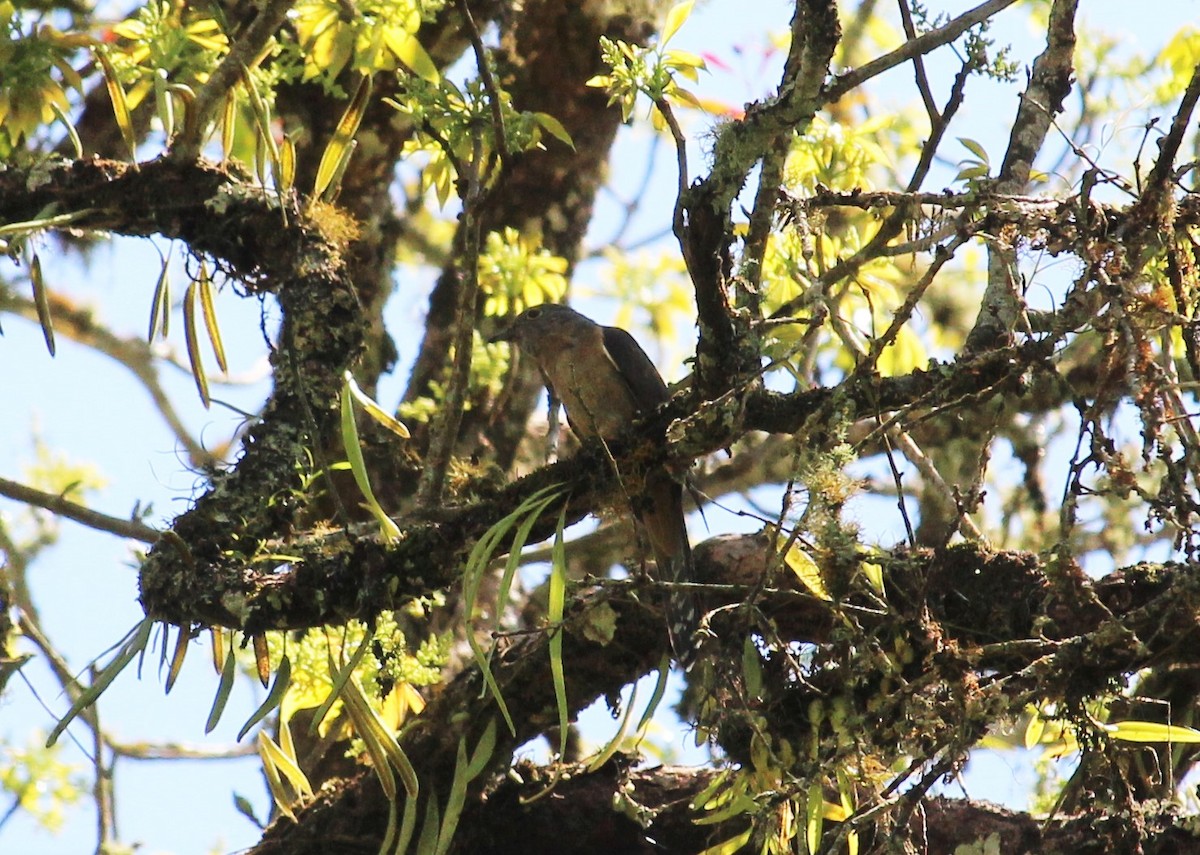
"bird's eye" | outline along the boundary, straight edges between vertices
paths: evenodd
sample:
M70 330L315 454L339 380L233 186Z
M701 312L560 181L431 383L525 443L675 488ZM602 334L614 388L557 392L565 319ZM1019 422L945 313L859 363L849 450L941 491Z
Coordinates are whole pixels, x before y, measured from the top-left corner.
M538 308L533 308L528 310L525 314L526 318L533 320L537 319L542 313L542 310Z

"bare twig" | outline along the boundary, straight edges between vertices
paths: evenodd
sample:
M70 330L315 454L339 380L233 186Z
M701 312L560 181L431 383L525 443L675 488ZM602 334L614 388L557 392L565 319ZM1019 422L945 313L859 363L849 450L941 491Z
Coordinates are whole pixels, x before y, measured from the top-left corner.
M945 25L908 41L894 51L866 64L839 75L823 92L828 103L835 101L872 78L918 56L926 54L951 42L968 29L986 20L1016 2L1016 0L990 0L952 20Z
M155 543L161 534L157 530L135 520L117 518L96 511L68 500L61 495L47 492L0 477L0 495L48 510L60 516L66 517L91 528L148 543Z

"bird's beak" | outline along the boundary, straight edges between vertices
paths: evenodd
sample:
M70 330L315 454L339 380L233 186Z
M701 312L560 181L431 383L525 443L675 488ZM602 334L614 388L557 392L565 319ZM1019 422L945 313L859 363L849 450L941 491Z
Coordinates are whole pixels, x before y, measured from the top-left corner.
M501 330L492 335L488 340L489 343L506 342L510 342L514 340L512 326Z

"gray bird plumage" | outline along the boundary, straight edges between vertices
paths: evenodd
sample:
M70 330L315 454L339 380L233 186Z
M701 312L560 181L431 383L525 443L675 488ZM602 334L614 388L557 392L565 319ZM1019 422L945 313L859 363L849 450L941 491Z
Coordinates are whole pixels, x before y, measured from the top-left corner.
M670 397L666 384L645 352L627 331L598 324L567 306L546 304L526 310L492 340L512 342L536 363L551 394L564 404L569 425L581 437L598 436L611 441L638 419L649 414ZM692 555L684 521L681 484L663 467L649 469L636 485L626 482L634 512L649 540L662 581L687 582L694 580ZM692 593L676 588L667 596L666 609L670 640L677 660L685 667L691 666L696 652L692 635L699 625L699 611Z

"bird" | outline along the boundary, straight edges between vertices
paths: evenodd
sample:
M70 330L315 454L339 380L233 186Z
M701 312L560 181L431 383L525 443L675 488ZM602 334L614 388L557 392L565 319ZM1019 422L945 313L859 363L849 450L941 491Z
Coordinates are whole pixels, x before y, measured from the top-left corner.
M618 327L604 326L565 305L545 303L527 309L490 340L510 342L535 362L551 395L564 405L569 426L582 438L599 436L604 442L616 439L635 421L648 415L670 398L670 392L652 361L630 333ZM684 519L682 486L665 466L652 467L632 483L624 481L634 513L649 542L660 580L678 583L694 581L693 558ZM687 670L694 664L697 651L694 634L699 625L699 612L693 593L682 586L668 590L665 603L669 638L675 658Z

